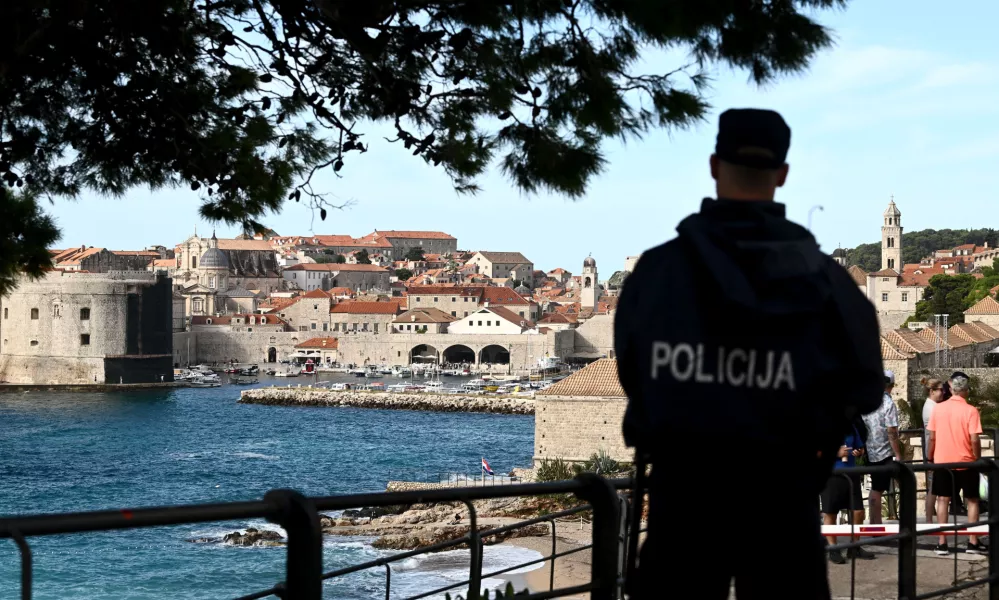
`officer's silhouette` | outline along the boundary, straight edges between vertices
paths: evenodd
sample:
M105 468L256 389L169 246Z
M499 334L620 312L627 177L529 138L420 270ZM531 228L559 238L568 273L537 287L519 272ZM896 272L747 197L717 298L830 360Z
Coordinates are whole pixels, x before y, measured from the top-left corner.
M852 417L876 409L881 401L883 377L876 313L844 268L820 251L810 232L786 219L783 205L773 202L775 190L786 182L790 130L778 113L766 110L738 109L721 114L715 153L709 159L718 199L704 199L700 211L681 221L675 239L644 253L623 287L615 323L615 345L621 382L629 398L624 425L625 441L651 460L649 532L639 557L637 580L629 583L632 598L727 598L733 579L739 598L829 598L817 501ZM756 526L762 520L780 526L779 533Z

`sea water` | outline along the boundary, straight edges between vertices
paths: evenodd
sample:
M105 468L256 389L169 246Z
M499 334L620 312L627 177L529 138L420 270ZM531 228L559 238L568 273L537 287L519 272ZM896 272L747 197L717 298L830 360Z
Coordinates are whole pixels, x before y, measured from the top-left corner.
M52 392L0 394L0 512L2 516L258 499L272 488L293 488L311 496L383 491L387 481L419 479L430 473L459 470L475 475L484 456L497 473L530 463L533 446L533 416L522 416L333 408L278 407L236 404L240 388L228 385L218 388L97 394ZM213 599L233 597L269 588L284 578L286 549L191 543L188 539L219 536L249 527L280 529L261 519L145 529L29 538L34 560L34 599ZM392 567L392 598L400 598L466 579L468 552L459 550L415 557ZM370 547L371 539L324 537L324 569L330 570L392 554ZM353 599L384 597L385 569L379 568L325 582L325 597ZM18 597L20 558L13 541L0 539L0 598ZM541 557L532 551L503 546L485 548L484 573Z

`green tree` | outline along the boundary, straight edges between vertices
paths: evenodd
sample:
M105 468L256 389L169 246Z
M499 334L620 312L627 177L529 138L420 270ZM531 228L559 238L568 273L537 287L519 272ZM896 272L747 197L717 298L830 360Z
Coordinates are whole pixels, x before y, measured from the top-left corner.
M978 281L972 274L960 274L958 275L937 275L931 278L924 292L923 297L917 304L913 320L933 322L935 314L949 314L949 324L963 323L964 319L963 311L969 307L968 298Z
M401 281L405 281L409 279L413 276L413 272L411 270L403 268L399 268L395 272L396 277Z
M60 234L52 218L44 214L38 205L36 196L28 193L18 193L0 186L0 246L0 296L5 291L13 288L19 273L24 273L32 277L40 277L51 264L51 257L47 248L59 239Z
M346 263L346 258L344 255L340 254L336 254L334 258L333 262L337 264L342 264Z
M409 261L420 261L424 260L425 253L423 248L417 247L413 247L409 249L404 258Z
M904 264L919 263L922 258L932 255L935 250L949 249L966 244L983 245L987 242L989 246L996 247L999 242L999 232L993 229L945 230L926 229L902 234L902 259ZM862 244L847 250L847 265L856 265L868 272L881 271L881 242Z
M370 260L368 252L366 249L361 249L363 250L358 251L355 256L358 264L371 264L371 260Z
M316 264L322 264L331 263L335 262L335 256L329 256L320 254L312 257Z
M0 186L21 187L43 196L77 196L84 188L119 197L133 186L188 187L202 194L202 216L257 232L265 229L260 220L287 200L306 200L324 219L331 204L310 185L313 175L326 169L339 176L352 157L367 151L382 135L368 137L364 129L381 122L395 130L392 139L427 163L443 168L459 192L477 192L477 179L493 160L523 192L551 191L578 198L605 165L602 140L637 138L656 128L690 127L707 116L707 71L716 65L744 69L757 85L806 70L813 56L832 42L828 31L813 19L818 10L843 7L847 0L771 0L767 2L725 2L698 0L447 0L401 0L282 2L274 0L69 0L6 0L0 4L4 33L0 38ZM691 60L665 72L649 72L642 56L657 49L688 55ZM0 273L17 267L14 256L2 254ZM29 239L29 253L39 256L42 239Z

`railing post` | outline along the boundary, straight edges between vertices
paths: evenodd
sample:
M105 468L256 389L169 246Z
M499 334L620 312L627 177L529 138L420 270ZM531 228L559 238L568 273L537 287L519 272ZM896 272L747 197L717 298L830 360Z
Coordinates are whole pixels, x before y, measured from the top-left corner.
M21 560L21 596L22 600L31 600L32 596L32 553L28 543L22 534L15 529L10 531L10 535L12 539L18 547Z
M988 483L989 521L989 547L988 551L989 561L988 573L990 578L989 585L989 600L999 600L999 582L995 576L999 570L999 546L992 543L999 538L999 488L999 465L994 458L986 460L987 464L985 471ZM995 440L993 446L993 453L995 456Z
M916 597L916 557L917 535L917 498L915 473L910 466L902 462L895 462L895 477L899 482L899 493L900 497L898 515L900 536L898 550L898 598L903 599L911 599Z
M586 486L577 495L593 507L593 523L592 527L593 545L591 552L591 579L594 586L590 596L591 600L615 600L617 596L617 553L619 518L619 503L616 491L606 479L591 473L582 473L575 478Z
M283 600L322 600L322 535L318 515L312 501L294 490L279 489L270 491L265 495L264 500L274 506L276 510L269 520L284 528L288 535L286 581L281 596Z
M637 580L638 545L641 529L641 516L643 512L646 482L646 471L648 467L649 457L638 448L635 455L635 462L636 470L633 482L632 498L630 507L631 515L629 521L629 527L626 552L625 590L628 595L634 595Z
M482 557L482 547L480 535L478 529L476 509L471 501L465 500L464 503L468 509L469 513L469 523L470 527L469 536L470 566L469 581L468 600L479 600L481 589Z

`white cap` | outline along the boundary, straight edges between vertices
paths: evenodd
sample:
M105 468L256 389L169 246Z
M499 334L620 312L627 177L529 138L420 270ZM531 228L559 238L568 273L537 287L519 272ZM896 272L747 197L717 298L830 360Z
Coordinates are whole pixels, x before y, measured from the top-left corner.
M886 383L894 385L895 381L895 374L890 370L884 370L884 375Z

